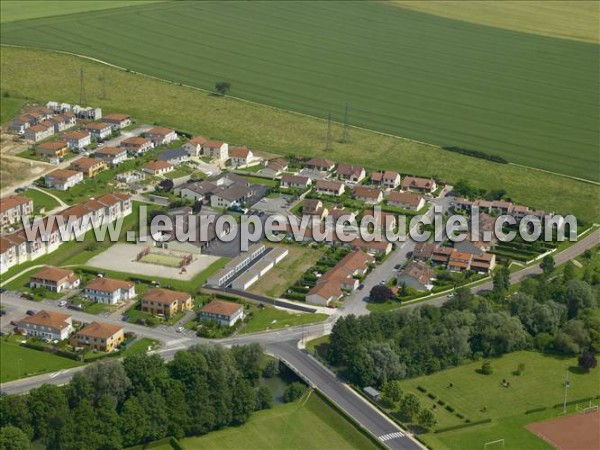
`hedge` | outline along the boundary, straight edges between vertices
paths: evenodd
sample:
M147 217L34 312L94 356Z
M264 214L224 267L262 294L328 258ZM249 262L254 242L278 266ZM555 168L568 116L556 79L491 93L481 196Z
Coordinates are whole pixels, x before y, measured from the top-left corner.
M540 407L536 408L530 409L525 412L525 414L529 414L543 411L547 409L547 407Z
M423 387L419 385L418 387L417 385L417 389L422 392L425 393L427 392L426 388Z

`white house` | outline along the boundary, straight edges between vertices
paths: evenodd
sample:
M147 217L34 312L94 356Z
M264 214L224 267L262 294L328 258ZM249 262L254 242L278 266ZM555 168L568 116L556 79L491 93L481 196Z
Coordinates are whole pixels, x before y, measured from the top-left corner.
M74 289L78 287L80 283L80 278L71 269L65 269L49 266L47 266L30 277L29 288L44 288L51 291L59 293L67 289Z
M425 200L422 196L415 194L407 192L400 192L394 191L389 194L387 201L388 205L405 209L412 210L418 210L422 208L425 204Z
M253 152L246 147L240 147L236 148L233 148L229 153L230 162L232 167L236 167L243 166L248 164L252 161L253 157Z
M174 166L170 163L166 161L154 161L148 163L144 166L143 171L155 176L163 175L164 174L170 172L174 170Z
M27 316L18 321L16 325L19 332L27 336L31 336L47 340L57 340L61 341L68 338L73 330L72 323L72 319L70 315L46 310L42 310L31 316Z
M109 138L112 134L113 129L111 124L107 123L99 122L92 123L88 123L83 129L91 133L92 138L99 140L103 140Z
M131 118L128 114L113 113L107 115L102 118L102 122L106 123L112 126L113 130L119 130L125 128L131 124Z
M36 125L31 126L24 130L24 135L25 139L35 142L38 142L47 138L54 135L54 125L49 123L41 123Z
M67 146L68 144L69 149L76 150L81 150L87 147L91 144L91 133L84 131L77 131L68 133L63 136L63 139L67 141Z
M163 127L155 127L145 132L145 137L151 140L155 146L167 145L177 140L178 139L177 135L175 131L171 129Z
M202 153L204 156L221 161L225 161L230 157L229 153L228 144L224 142L218 141L214 141L208 140L203 145Z
M122 301L135 297L135 284L124 281L107 278L96 278L86 285L83 291L82 295L90 300L105 304L114 305Z
M296 175L288 174L283 174L281 179L280 188L288 188L307 189L312 183L311 179L308 177Z
M84 178L83 172L73 170L63 169L58 169L46 175L44 178L45 185L48 187L57 189L62 190L67 190L72 187L79 183L83 182Z
M105 147L95 151L95 157L101 159L108 164L114 165L118 165L127 160L127 150L121 147Z

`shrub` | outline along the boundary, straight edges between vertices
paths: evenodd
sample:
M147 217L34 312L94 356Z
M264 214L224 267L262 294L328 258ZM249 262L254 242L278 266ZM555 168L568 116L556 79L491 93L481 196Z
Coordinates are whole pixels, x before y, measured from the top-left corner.
M455 411L453 407L449 405L448 405L444 408L448 411L452 413Z
M432 393L428 393L427 395L430 399L434 400L436 399L436 395Z
M427 392L426 388L423 387L419 385L418 387L417 385L417 389L422 392L425 393Z
M283 399L285 403L293 402L302 396L306 390L306 385L300 382L293 382L287 386L285 390L283 395Z
M485 360L482 365L481 368L481 373L487 375L489 375L493 373L493 369L491 364L489 360Z

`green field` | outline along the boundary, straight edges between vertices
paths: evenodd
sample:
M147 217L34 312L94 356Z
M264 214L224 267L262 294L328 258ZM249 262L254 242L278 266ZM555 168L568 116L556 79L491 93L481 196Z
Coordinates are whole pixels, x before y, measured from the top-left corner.
M34 189L30 189L22 193L23 196L28 197L32 199L34 203L34 208L37 213L41 207L45 208L46 213L47 212L59 206L58 201L49 195L45 193Z
M278 329L293 326L305 325L324 321L329 317L325 314L311 313L298 313L290 312L270 307L259 308L254 305L251 307L252 317L244 326L241 330L240 334L250 333Z
M7 22L34 18L54 16L77 13L139 5L150 3L154 3L161 0L42 0L30 0L26 1L20 0L3 0L0 4L0 22Z
M412 392L420 398L423 406L429 407L441 400L445 405L438 404L435 412L439 428L463 424L467 418L473 422L485 419L493 419L490 424L479 425L455 431L424 435L424 440L436 448L441 444L449 448L465 450L482 448L483 442L501 438L506 438L506 449L530 449L550 447L523 428L525 424L557 415L560 411L551 407L562 402L564 397L563 381L568 370L570 385L568 396L569 401L594 397L600 395L598 380L600 369L596 368L586 374L580 372L575 358L559 358L526 351L508 354L498 359L491 360L494 374L484 375L477 372L483 362L476 362L428 376L403 381L404 392ZM547 406L547 411L525 415L526 410ZM525 364L525 371L520 375L515 374L519 363ZM511 384L508 388L501 385L503 378ZM449 404L455 411L450 413L446 408ZM433 401L427 394L434 394L437 398ZM418 386L426 389L426 393L419 391ZM457 414L463 415L464 419L457 418Z
M0 344L0 382L2 383L17 379L79 366L81 364L75 361L48 353L23 347L18 344L10 342L2 341Z
M225 140L231 144L246 144L254 149L259 148L286 155L324 155L327 122L233 99L215 97L206 93L107 67L72 56L43 51L4 47L1 53L2 92L10 91L15 98L28 97L42 102L55 98L76 103L79 98L79 70L83 66L87 74L86 83L88 103L101 106L106 110L129 112L141 123L159 123L215 139ZM564 213L571 212L581 219L591 222L600 218L600 204L596 201L600 192L599 186L512 165L503 165L444 151L434 147L362 130L352 130L350 144L333 143L333 149L326 155L330 159L364 165L368 168L385 168L452 181L467 177L476 187L491 189L505 188L513 201L539 209ZM94 185L80 184L86 189L102 189L101 182L107 183L102 177L111 171L105 171L94 178ZM102 86L100 79L104 74L107 80L107 99L101 98ZM333 136L341 136L341 126L333 125ZM79 190L64 197L68 202L71 195L79 196Z
M345 102L350 102L350 124L439 145L455 145L500 155L512 162L599 181L598 160L599 85L600 55L597 44L545 37L449 19L376 2L192 2L169 2L4 23L1 32L2 43L64 50L104 60L127 69L210 90L220 80L231 81L232 95L253 101L321 117L331 112L336 120L341 121Z
M213 432L201 437L180 439L180 443L184 449L217 449L221 450L256 449L264 450L271 449L301 450L312 449L372 449L377 448L374 444L328 404L319 398L316 393L311 393L306 401L306 396L295 402L278 406L271 409L254 413L246 424L236 428L227 428L223 430Z
M171 267L179 267L182 258L168 255L156 254L150 253L142 258L140 261L145 263L161 265Z

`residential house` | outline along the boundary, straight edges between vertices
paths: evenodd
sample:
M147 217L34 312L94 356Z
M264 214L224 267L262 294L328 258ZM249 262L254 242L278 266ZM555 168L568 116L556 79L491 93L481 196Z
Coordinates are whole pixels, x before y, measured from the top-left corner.
M54 125L54 133L59 133L71 128L76 125L76 120L73 114L68 115L58 115L48 119L48 123Z
M202 155L222 162L226 161L229 157L229 153L228 144L224 142L219 141L207 140L202 146ZM252 152L249 151L250 161L252 158Z
M308 216L315 216L321 219L325 218L328 214L328 210L324 206L323 201L316 199L305 199L302 206L302 214Z
M201 136L195 136L187 142L181 146L188 152L189 156L198 157L203 155L203 150L204 146L208 141L207 139Z
M315 191L319 194L329 195L336 196L341 196L345 190L345 185L341 182L329 180L317 180L315 184Z
M67 289L74 289L78 287L80 283L80 278L72 270L48 266L47 266L42 269L30 277L29 288L43 288L53 292L59 293Z
M67 154L68 150L67 144L63 141L54 141L42 143L36 146L35 151L36 155L45 157L50 158L59 158L63 157Z
M276 158L268 161L265 167L260 170L260 174L274 178L280 175L280 174L288 169L288 163L285 159L281 158Z
M211 207L228 208L235 205L243 205L252 195L252 191L249 186L249 184L245 185L239 183L235 183L231 185L218 187L210 196Z
M230 162L232 167L237 167L244 166L250 163L253 158L253 154L251 150L250 151L246 146L242 147L232 148L229 154Z
M363 219L368 219L368 222L365 224L372 223L376 230L377 229L394 230L397 226L397 221L396 214L386 211L379 211L379 215L375 215L373 209L363 210Z
M120 280L101 277L93 280L87 284L83 290L82 295L83 296L93 301L110 305L114 305L122 301L128 300L135 297L135 285L132 283Z
M356 219L356 213L352 211L345 208L340 208L334 207L333 209L329 210L328 215L330 217L336 222L343 217L348 221L352 221Z
M177 134L174 130L168 128L162 127L155 127L145 132L145 137L151 140L155 146L167 145L177 140L178 139Z
M24 138L30 141L38 142L48 138L54 135L54 125L44 122L36 125L31 126L24 130Z
M496 264L496 258L494 254L484 253L480 255L473 255L471 261L470 265L470 269L479 273L485 274L491 271L495 268Z
M120 143L120 147L124 148L127 152L136 156L144 153L154 147L153 143L150 139L142 137L132 137L124 140Z
M409 287L420 291L431 290L433 287L432 281L435 277L435 272L424 263L416 261L411 263L399 273L396 279L398 285L404 284Z
M385 188L394 189L398 187L401 183L401 176L396 172L387 170L382 172L375 172L371 174L371 183L378 184Z
M450 255L449 260L447 265L447 269L451 271L458 271L469 270L471 262L473 255L469 253L464 252L460 252L455 250Z
M170 163L166 161L153 161L148 163L143 167L143 171L152 175L157 176L163 175L174 170L174 166Z
M388 194L387 200L387 204L390 206L396 207L408 210L420 210L425 204L425 200L422 196L407 192L403 192L393 191Z
M33 201L31 198L22 196L11 196L0 199L0 209L1 221L0 223L3 227L9 225L19 222L23 219L33 215Z
M413 251L413 259L417 261L426 261L430 260L432 256L434 251L437 247L437 244L421 242L420 243L416 243L415 247Z
M70 315L52 311L42 310L30 316L26 316L15 323L18 332L26 336L30 336L46 340L57 340L61 341L68 338L73 329L72 324L72 319Z
M23 233L12 233L0 237L0 273L4 273L11 268L28 260L27 247L27 240Z
M163 315L166 317L171 317L179 312L192 309L192 299L190 294L185 292L175 291L159 288L152 288L145 292L141 301L141 310L156 315Z
M280 186L282 188L293 188L300 189L304 190L308 188L312 183L311 179L308 177L296 175L288 174L283 174L281 179Z
M363 167L358 166L344 163L339 163L336 169L337 175L339 179L358 183L364 179L366 175L366 173Z
M73 150L78 151L82 150L91 145L91 133L84 131L76 131L68 133L63 136L63 140L66 140L68 147Z
M116 325L93 321L76 332L70 339L70 344L74 347L88 347L96 351L106 352L110 352L116 349L124 340L124 332L123 328Z
M391 242L384 240L378 240L366 241L359 238L357 238L352 241L348 243L343 243L347 247L351 247L360 249L373 255L380 256L389 254L392 250L393 246Z
M441 247L441 246L433 249L430 259L433 264L442 265L446 266L449 262L450 256L455 250L449 247Z
M91 178L95 176L102 171L108 168L106 164L103 159L97 158L92 158L84 157L73 161L70 167L75 170L82 172L86 176Z
M25 130L31 126L35 124L35 120L33 118L23 115L12 120L9 126L9 131L13 133L24 134Z
M98 141L104 140L112 136L113 128L111 124L100 122L94 122L88 124L83 127L84 130L90 132L92 138Z
M44 176L44 184L48 187L66 191L70 188L81 182L83 182L84 178L83 172L72 170L62 169L58 169Z
M102 118L102 122L106 123L112 126L113 130L120 130L127 127L131 124L131 117L126 114L117 113L113 113L107 115Z
M368 204L376 204L380 203L383 199L383 194L381 190L376 188L371 188L363 186L356 186L353 190L353 196L358 200Z
M328 172L334 170L335 166L335 162L322 158L311 158L305 165L305 167L311 170L315 170L319 171Z
M158 161L165 161L175 166L185 162L189 162L189 155L187 151L183 148L176 148L172 149L168 149L161 153L158 157Z
M82 107L78 105L73 105L70 111L75 114L78 119L83 120L90 120L94 121L102 119L102 112L101 108L87 107Z
M321 306L328 306L342 298L343 292L339 284L332 282L331 283L325 282L317 283L317 284L309 290L305 297L305 301L310 304Z
M106 163L112 165L118 165L122 163L127 160L127 150L121 147L104 147L99 149L94 153L95 157L101 159Z
M421 178L417 177L412 177L408 176L404 178L401 184L402 190L409 190L423 192L432 193L436 190L437 186L436 181L432 179Z
M199 313L198 318L200 320L212 320L217 322L221 325L229 327L233 326L238 321L244 319L244 309L243 305L236 303L217 300L213 300L202 308Z

